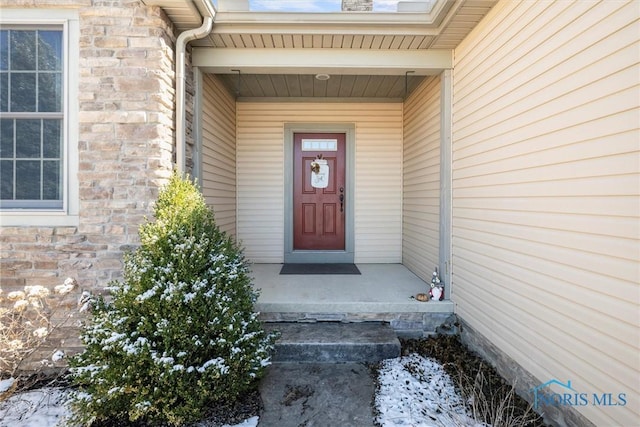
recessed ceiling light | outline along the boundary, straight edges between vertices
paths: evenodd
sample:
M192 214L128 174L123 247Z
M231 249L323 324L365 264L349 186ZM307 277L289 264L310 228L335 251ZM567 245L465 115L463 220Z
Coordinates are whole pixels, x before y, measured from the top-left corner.
M323 74L316 74L315 77L317 80L324 81L328 80L331 77L327 74L321 73Z

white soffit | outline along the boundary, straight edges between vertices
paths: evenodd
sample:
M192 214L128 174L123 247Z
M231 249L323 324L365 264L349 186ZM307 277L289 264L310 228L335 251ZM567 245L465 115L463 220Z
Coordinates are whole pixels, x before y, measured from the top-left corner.
M438 74L443 70L453 68L452 50L427 50L423 51L381 50L346 49L289 49L285 48L276 50L239 48L203 48L193 47L192 64L201 68L204 72L220 74L235 74L237 69L244 74L315 74L320 73L350 75L364 74L377 75L403 75L408 71L417 76Z
M200 26L202 21L202 16L199 10L191 0L142 0L143 3L149 6L158 6L162 8L174 24L179 31L183 31Z

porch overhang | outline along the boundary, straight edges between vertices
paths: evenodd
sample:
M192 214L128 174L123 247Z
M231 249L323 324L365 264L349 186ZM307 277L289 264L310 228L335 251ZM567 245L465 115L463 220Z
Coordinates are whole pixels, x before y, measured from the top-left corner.
M434 75L453 67L453 55L451 50L428 50L419 52L404 50L325 49L302 49L288 48L278 49L278 55L267 49L247 49L193 47L192 63L206 73L225 74L235 74L238 70L244 74L315 74L320 73L350 75L404 75L409 71L413 75Z
M450 0L440 0L435 8L430 13L416 12L394 13L350 12L306 13L276 12L220 12L221 17L216 26L216 33L229 34L364 34L380 35L393 34L437 35L444 20L454 2Z
M435 0L429 12L376 13L351 11L346 12L255 12L248 10L229 10L225 8L217 10L218 16L215 32L225 34L331 34L371 34L375 35L390 34L402 33L407 34L438 35L444 22L448 22L465 1L463 0ZM198 24L201 14L191 0L143 0L144 4L162 7L180 32Z
M436 75L453 68L453 50L490 10L497 0L434 0L432 8L427 12L333 12L311 13L285 12L263 12L221 7L217 13L212 32L206 36L192 42L192 64L202 73L218 75L227 89L238 101L259 100L326 100L390 102L402 101L427 76ZM160 6L174 23L178 33L198 25L203 17L195 0L143 0L148 5ZM330 75L330 80L318 81L313 77L322 74Z
M236 48L328 48L341 49L345 48L402 50L454 49L491 9L498 0L436 0L430 12L345 12L311 13L236 11L218 10L213 32L209 36L193 42L193 46ZM145 4L162 8L174 24L178 33L199 25L203 15L193 0L142 0Z

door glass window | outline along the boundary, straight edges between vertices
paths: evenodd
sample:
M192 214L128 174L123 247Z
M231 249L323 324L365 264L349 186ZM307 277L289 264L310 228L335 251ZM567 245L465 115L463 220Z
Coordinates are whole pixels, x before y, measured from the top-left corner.
M302 151L337 151L338 147L337 139L302 139Z

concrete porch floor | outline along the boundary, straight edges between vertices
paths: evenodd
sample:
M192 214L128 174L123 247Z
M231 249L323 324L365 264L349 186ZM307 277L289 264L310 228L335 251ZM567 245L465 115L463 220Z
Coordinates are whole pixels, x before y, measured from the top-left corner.
M362 275L279 275L282 264L253 264L251 268L255 288L261 291L255 307L264 321L387 321L397 330L413 330L420 329L430 333L445 320L453 311L454 306L450 300L422 302L410 298L418 293L428 292L429 285L423 281L401 264L357 264Z

